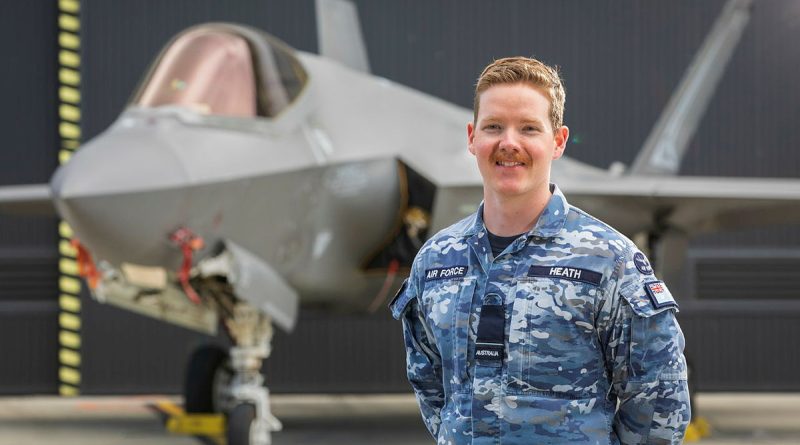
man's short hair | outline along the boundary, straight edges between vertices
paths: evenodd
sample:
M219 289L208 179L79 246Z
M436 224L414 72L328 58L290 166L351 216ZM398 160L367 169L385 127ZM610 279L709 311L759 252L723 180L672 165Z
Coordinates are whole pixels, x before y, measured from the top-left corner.
M565 99L565 90L556 67L549 66L536 59L524 57L510 57L496 60L487 66L480 75L476 84L474 100L474 123L477 123L480 96L482 92L495 85L502 84L527 83L539 89L550 100L550 110L549 115L554 131L563 125L563 119Z

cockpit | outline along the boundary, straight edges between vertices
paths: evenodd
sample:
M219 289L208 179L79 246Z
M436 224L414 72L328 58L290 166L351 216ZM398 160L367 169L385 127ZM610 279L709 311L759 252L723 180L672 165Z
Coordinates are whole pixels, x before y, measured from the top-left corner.
M179 106L191 109L203 114L236 117L275 117L292 104L302 92L307 83L308 76L302 65L287 45L264 33L243 26L224 24L207 24L192 28L180 34L168 44L152 67L133 99L133 104L142 107Z

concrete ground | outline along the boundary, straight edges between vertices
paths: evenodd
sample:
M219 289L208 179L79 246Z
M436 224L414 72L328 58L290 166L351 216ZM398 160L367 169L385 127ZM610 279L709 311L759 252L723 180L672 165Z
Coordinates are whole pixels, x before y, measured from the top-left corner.
M178 402L177 398L164 396L84 397L69 399L36 396L0 398L0 445L164 445L201 444L197 439L168 434L159 417L150 407L157 402L166 399ZM301 444L394 445L433 444L422 425L412 396L388 395L371 396L273 395L273 412L284 422L284 431L273 435L273 443L277 445ZM800 444L800 394L722 394L700 394L697 398L697 411L709 421L713 429L712 436L699 442L704 445L741 444Z

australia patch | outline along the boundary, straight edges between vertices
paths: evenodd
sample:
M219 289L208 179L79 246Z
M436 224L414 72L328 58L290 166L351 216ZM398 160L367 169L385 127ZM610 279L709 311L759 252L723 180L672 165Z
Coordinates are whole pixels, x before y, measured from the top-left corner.
M599 286L603 275L598 272L586 269L567 266L531 266L527 276L538 277L542 277L557 278L587 283L592 285Z
M429 281L445 279L460 278L466 276L469 267L465 265L456 265L458 266L453 266L438 268L427 269L425 272L425 282Z
M636 252L633 258L634 264L639 272L645 275L653 275L653 270L648 260L645 255L641 252Z
M662 281L654 281L652 282L645 283L645 290L649 296L653 305L656 309L668 306L677 306L677 304L667 287Z

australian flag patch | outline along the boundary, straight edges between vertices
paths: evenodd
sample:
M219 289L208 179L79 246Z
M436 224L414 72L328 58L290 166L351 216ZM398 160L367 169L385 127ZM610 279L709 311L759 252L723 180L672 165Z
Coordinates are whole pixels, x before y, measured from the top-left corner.
M677 306L677 304L670 292L663 281L653 281L651 282L645 283L645 290L649 296L652 304L656 309L668 306Z

